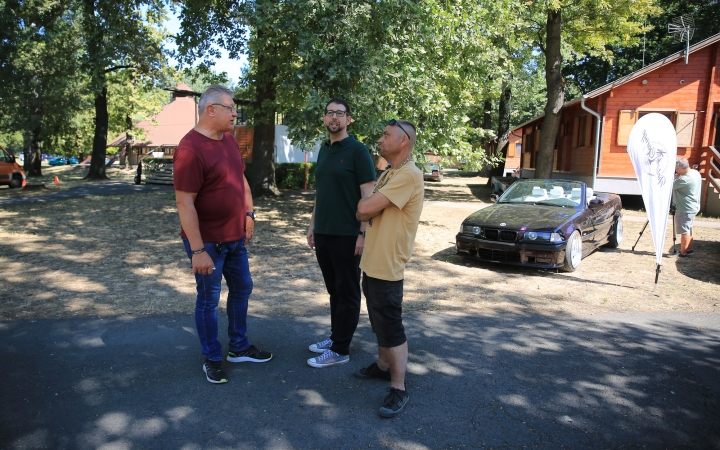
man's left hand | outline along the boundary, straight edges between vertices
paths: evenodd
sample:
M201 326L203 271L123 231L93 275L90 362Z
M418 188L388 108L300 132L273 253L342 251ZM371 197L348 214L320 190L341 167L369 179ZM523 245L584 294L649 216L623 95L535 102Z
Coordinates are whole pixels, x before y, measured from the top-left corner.
M362 255L363 252L365 237L361 235L357 237L355 251L354 255L359 256L357 255Z
M245 232L246 230L245 243L249 244L253 236L254 232L254 221L250 216L246 216L246 227Z

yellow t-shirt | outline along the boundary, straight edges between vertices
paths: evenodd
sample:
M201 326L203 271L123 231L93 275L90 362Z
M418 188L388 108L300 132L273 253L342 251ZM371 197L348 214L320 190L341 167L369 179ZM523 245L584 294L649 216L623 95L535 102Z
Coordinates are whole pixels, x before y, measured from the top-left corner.
M361 270L371 277L388 281L398 281L404 279L404 269L407 262L411 257L423 204L424 192L423 174L414 163L410 162L399 169L388 182L378 191L387 197L392 203L379 215L372 219L372 225L367 226L365 244L360 264Z

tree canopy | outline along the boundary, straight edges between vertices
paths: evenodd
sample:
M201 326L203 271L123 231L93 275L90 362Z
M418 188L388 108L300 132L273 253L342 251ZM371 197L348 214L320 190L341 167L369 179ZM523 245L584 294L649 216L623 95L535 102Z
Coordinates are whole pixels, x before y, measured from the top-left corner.
M201 64L185 74L196 91L213 82L228 83L223 74L214 75L209 69L222 48L232 57L248 56L248 65L234 89L251 103L247 111L255 131L251 186L255 194L277 194L274 178L274 127L279 116L289 128L290 139L309 150L324 134L321 118L323 105L333 96L349 101L355 120L350 130L374 152L381 128L391 118L411 120L419 127L417 151L455 158L476 169L500 161L510 124L517 124L545 111L536 176L550 177L554 143L563 101L640 68L644 41L646 63L679 49L664 30L670 18L694 12L697 26L695 41L720 31L716 19L720 4L711 0L620 0L610 3L600 0L498 0L494 2L425 0L285 0L238 0L234 1L168 0L0 0L0 78L5 88L0 94L6 108L0 111L0 134L16 144L22 136L28 174L39 175L41 146L58 154L86 152L92 146L93 161L88 178L103 178L108 133L142 137L133 124L158 112L166 96L157 89L171 84L163 24L170 6L176 8L183 29L175 36L179 66ZM497 138L497 153L488 154L480 147Z

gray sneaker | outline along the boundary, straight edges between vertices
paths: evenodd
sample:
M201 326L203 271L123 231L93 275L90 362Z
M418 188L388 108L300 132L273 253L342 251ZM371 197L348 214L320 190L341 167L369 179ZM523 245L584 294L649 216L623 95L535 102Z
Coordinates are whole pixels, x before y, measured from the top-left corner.
M345 363L349 362L349 355L340 355L330 350L327 350L321 355L317 357L308 359L307 362L311 367L322 368Z
M312 344L308 347L311 352L318 353L323 353L328 350L330 350L331 346L333 345L333 341L330 339L326 339L326 340Z

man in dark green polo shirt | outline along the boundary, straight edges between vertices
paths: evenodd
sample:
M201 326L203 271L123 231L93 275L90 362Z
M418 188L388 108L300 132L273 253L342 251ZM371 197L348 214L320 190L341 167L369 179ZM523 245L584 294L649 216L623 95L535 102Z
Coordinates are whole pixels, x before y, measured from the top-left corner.
M330 298L331 326L329 338L310 345L308 350L321 354L307 361L311 367L322 368L349 362L349 347L358 324L361 301L359 264L364 245L364 235L367 224L359 222L355 216L359 200L372 194L376 174L369 150L346 131L352 121L348 104L343 99L332 99L326 105L323 118L324 124L331 138L320 148L316 170L316 196L314 208L307 234L307 240L310 247L315 249L317 258Z

